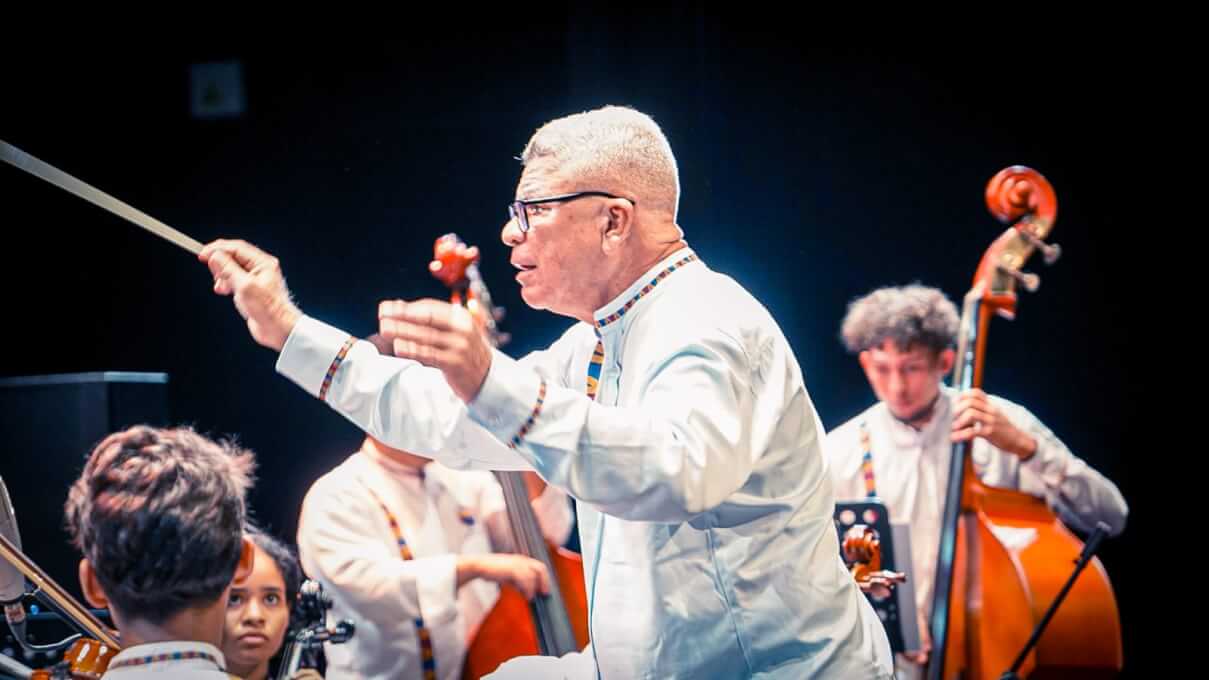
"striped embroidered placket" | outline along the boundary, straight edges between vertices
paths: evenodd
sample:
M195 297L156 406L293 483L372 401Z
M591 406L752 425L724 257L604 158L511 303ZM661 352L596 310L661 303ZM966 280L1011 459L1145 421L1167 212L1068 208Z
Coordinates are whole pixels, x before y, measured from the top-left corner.
M431 634L425 625L422 616L416 616L413 621L416 631L420 650L421 668L424 680L437 680L436 663ZM383 511L387 519L391 530L395 537L397 547L402 560L409 561L415 558L402 533L401 527L395 516L376 493L367 487L370 494Z
M693 254L680 259L662 271L651 280L634 296L614 312L597 321L596 326L597 342L587 368L586 393L590 398L595 399L599 384L599 380L604 360L604 349L601 331L604 327L620 319L642 298L651 292L659 283L676 270L697 259L697 255Z
M872 498L877 496L876 492L873 465L870 434L866 424L863 420L859 425L859 432L860 444L863 452L861 469L867 497Z

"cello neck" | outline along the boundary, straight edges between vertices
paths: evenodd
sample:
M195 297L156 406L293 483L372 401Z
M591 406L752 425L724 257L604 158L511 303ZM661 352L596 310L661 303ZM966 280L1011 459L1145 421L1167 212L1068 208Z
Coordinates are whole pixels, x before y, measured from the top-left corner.
M982 315L981 310L981 291L976 287L968 292L964 297L958 333L957 347L951 386L960 391L979 386L981 382L979 369L980 349L985 348L981 326Z
M970 442L958 442L953 445L946 486L944 508L941 518L940 537L929 626L932 640L928 676L929 680L943 680L944 660L950 641L951 608L954 604L953 592L954 566L957 556L958 529L969 458ZM981 290L976 285L964 298L958 336L957 351L952 383L954 388L962 391L977 386L976 381L980 382L982 351L985 347L985 328Z
M536 626L542 655L561 656L579 649L561 593L553 563L543 534L530 504L528 489L523 473L497 471L496 475L504 494L507 512L517 552L542 562L545 566L550 579L550 595L538 595L530 603Z
M282 651L281 658L281 664L276 675L274 680L288 680L299 670L302 650L302 645L299 644L296 638L296 634L290 637Z
M550 595L538 595L529 602L542 655L558 656L579 650L551 557L544 538L531 506L524 473L496 471L496 476L502 488L516 552L544 563L549 577ZM430 271L451 289L451 302L466 307L482 326L483 333L490 345L497 348L509 342L509 335L501 331L496 322L503 316L503 309L494 306L490 293L477 267L479 255L477 247L469 247L455 234L446 234L434 242L434 258L429 267Z

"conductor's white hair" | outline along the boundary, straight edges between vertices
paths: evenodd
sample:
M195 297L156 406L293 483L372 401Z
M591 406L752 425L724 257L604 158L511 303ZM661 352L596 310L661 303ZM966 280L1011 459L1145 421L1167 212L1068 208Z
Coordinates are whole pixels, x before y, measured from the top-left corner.
M571 115L548 122L535 132L521 155L521 162L527 165L538 158L551 158L556 162L559 172L576 183L576 190L602 190L632 199L645 208L668 212L675 218L680 190L677 164L669 143L659 126L647 115L627 107L608 106L595 110Z

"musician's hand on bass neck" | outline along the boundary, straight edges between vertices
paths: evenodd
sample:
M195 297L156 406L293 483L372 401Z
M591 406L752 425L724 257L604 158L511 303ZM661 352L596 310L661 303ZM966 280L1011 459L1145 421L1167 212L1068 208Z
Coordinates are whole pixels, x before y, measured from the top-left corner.
M549 594L550 590L549 578L545 565L539 561L523 555L503 553L492 553L475 555L460 555L457 559L457 582L459 586L473 578L480 578L500 584L510 585L517 589L525 598L530 600L538 594Z

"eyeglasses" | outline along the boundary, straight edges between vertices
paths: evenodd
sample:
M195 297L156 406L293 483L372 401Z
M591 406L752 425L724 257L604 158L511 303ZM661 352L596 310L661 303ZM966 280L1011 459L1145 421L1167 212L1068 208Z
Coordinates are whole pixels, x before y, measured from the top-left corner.
M526 233L530 230L529 219L529 207L535 205L573 201L585 197L593 197L620 198L637 205L635 200L601 191L584 191L539 198L518 200L508 204L508 212L510 219L515 219L522 233Z

